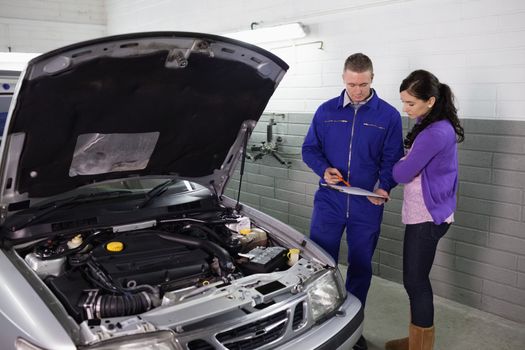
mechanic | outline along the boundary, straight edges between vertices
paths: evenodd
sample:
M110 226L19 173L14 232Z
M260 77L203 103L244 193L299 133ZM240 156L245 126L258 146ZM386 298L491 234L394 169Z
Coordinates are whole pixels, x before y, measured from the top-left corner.
M342 76L345 88L340 95L321 104L316 112L302 147L303 160L320 178L320 185L324 184L334 185L346 181L353 186L375 192L385 198L368 197L345 194L321 185L315 194L310 231L310 238L323 248L338 262L340 243L345 228L348 248L348 266L346 282L346 289L360 300L364 308L372 276L372 257L378 240L383 213L383 205L388 198L390 190L397 185L392 176L393 165L403 156L402 125L400 114L395 108L378 97L377 93L371 86L374 76L372 63L369 57L361 53L355 53L346 59ZM354 349L367 349L366 339L361 336Z

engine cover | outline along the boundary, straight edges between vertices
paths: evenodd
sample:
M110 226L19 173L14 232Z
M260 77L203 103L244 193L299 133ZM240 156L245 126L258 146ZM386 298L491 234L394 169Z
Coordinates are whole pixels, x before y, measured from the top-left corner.
M156 231L128 232L95 248L92 252L92 259L112 278L115 283L119 283L123 287L131 287L135 285L147 284L154 285L203 275L208 273L210 269L208 262L209 256L206 252L199 248L193 249L179 243L167 240L158 236Z

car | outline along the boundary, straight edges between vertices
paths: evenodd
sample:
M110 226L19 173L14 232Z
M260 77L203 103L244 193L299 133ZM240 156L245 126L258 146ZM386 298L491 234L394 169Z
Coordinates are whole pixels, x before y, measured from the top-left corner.
M7 120L1 149L0 230L0 341L3 349L174 349L183 350L232 349L350 349L361 336L363 325L363 309L357 298L347 292L336 262L309 238L275 218L224 195L225 187L238 166L242 179L248 138L289 66L282 59L258 47L216 35L184 32L150 32L112 36L78 43L40 55L30 61L20 77Z

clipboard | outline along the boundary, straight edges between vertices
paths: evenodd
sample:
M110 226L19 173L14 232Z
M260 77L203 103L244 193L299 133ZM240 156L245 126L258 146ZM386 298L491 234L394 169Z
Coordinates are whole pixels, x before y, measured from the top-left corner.
M322 182L321 186L324 186L340 192L345 193L351 195L365 196L381 198L386 199L385 197L370 191L357 187L352 187L337 185L331 185L323 183Z

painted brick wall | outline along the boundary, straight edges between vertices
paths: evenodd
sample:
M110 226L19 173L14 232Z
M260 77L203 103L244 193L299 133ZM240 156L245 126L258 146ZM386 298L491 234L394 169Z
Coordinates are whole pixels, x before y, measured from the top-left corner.
M525 121L502 121L467 119L464 124L467 139L459 146L460 178L458 205L454 224L440 243L431 276L435 293L445 297L525 324ZM266 140L266 127L270 118L277 122L273 129L275 138L282 136L281 155L293 164L287 169L269 154L257 161L247 161L240 200L288 223L308 236L314 192L317 188L318 177L301 162L300 146L311 120L312 114L287 113L264 115L251 138L250 146ZM386 205L381 237L374 258L374 273L382 277L402 283L402 243L404 231L400 216L402 201L402 185L392 191L392 200ZM239 173L229 186L226 194L234 198L237 194ZM341 245L341 264L346 262L346 244ZM408 126L408 119L404 118L405 134Z
M262 25L300 21L310 29L306 38L293 42L268 43L264 46L285 60L291 67L268 106L268 112L313 112L322 101L337 94L341 85L342 63L349 54L358 51L367 53L374 61L376 75L375 84L384 99L400 108L397 89L401 80L412 70L418 68L428 69L454 87L463 118L525 120L525 2L521 0L357 0L350 1L338 0L326 2L315 0L270 0L262 2L239 0L208 1L200 0L189 2L158 0L107 0L108 33L114 34L132 31L153 30L169 30L211 32L216 34L249 29L251 22L258 22Z
M0 52L22 52L41 53L76 42L106 35L106 14L103 0L48 0L44 1L32 0L20 0L14 1L0 0Z

